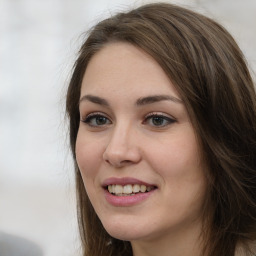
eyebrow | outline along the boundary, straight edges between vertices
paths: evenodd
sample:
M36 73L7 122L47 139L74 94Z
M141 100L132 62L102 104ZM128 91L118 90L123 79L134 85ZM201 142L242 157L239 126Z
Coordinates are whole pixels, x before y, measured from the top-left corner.
M79 100L79 104L83 101L89 101L93 103L109 107L110 106L108 102L106 102L108 101L100 97L91 95L86 95L80 98L82 99Z
M151 96L143 97L138 99L135 104L137 106L143 106L149 104L151 104L162 101L171 101L175 103L183 103L182 100L173 96L165 95L153 95ZM79 100L79 104L83 101L89 101L93 103L108 107L110 106L110 105L107 100L104 99L100 97L92 95L85 95Z
M141 106L158 102L163 101L171 101L177 103L182 103L182 100L173 96L165 95L153 95L151 96L143 97L138 99L136 102L136 103L137 106Z

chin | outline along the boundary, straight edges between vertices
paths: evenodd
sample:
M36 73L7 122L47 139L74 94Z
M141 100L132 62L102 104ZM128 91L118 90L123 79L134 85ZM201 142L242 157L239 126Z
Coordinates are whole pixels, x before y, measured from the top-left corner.
M102 222L103 225L108 234L114 238L121 240L127 241L136 240L143 238L146 234L146 233L141 231L145 229L139 227L139 226L129 222L125 220L122 220L121 222L117 220L112 220L110 223L109 219L107 222Z
M145 234L141 234L135 233L131 231L127 231L123 230L121 232L117 230L106 230L109 235L114 238L120 240L124 241L128 241L143 240Z
M134 235L125 233L124 231L120 232L116 231L112 231L111 229L110 233L108 230L106 230L109 235L114 238L119 240L126 241L138 240L134 238Z

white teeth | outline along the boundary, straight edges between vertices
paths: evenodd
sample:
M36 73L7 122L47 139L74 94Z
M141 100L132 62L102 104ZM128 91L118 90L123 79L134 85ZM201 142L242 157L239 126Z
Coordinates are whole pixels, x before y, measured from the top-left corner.
M123 193L127 194L131 194L133 191L132 185L125 185L123 188Z
M116 194L122 194L123 192L123 186L119 185L117 185L116 184L115 189L113 192ZM113 190L113 187L112 188Z
M133 192L136 193L140 192L140 185L136 184L134 185L133 186Z
M139 192L143 193L147 191L148 192L154 189L154 187L152 186L148 186L136 184L132 185L130 184L128 184L124 186L120 185L108 185L108 191L113 194L120 196L130 195L134 195L135 193L139 193Z
M143 192L143 194L146 190L146 186L145 185L141 185L140 188L141 192Z

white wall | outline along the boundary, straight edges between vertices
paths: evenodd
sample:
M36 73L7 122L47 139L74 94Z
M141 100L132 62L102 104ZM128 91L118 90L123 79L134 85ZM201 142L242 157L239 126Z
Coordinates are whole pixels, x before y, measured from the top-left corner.
M44 248L46 256L69 256L76 252L77 247L76 238L75 209L73 191L72 165L67 145L66 133L66 125L64 119L64 103L65 91L68 77L75 54L81 40L80 35L97 21L111 13L150 1L100 0L0 0L0 230L23 236L35 241ZM245 54L252 69L256 72L256 0L193 0L182 1L168 1L184 4L218 19L236 38Z

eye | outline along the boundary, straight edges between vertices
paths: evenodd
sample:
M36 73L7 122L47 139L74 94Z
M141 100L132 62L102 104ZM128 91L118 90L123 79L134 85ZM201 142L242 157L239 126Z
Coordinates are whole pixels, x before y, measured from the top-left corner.
M84 120L80 120L83 122L89 125L90 126L95 127L99 127L104 126L112 123L111 122L106 116L105 116L99 113L93 113L89 114Z
M175 122L176 122L176 120L168 116L161 114L156 113L152 113L148 115L147 115L143 123L143 124L147 124L154 127L159 127L161 128L169 125Z

